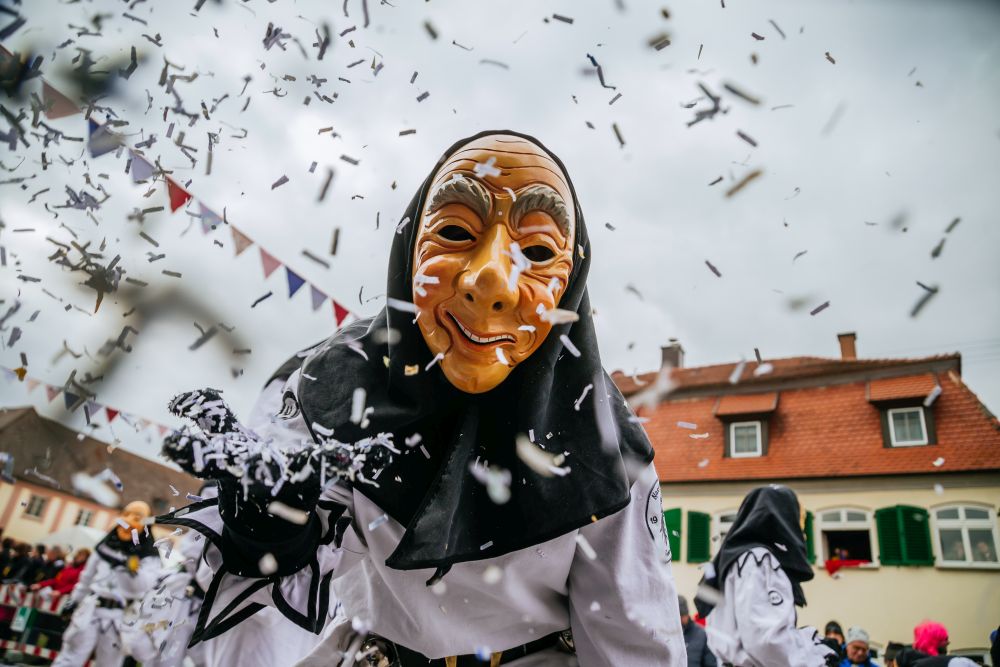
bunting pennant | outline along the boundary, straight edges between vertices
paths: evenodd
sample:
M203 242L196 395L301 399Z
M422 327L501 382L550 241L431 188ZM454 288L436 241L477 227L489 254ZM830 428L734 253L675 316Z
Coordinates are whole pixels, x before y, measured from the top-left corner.
M49 120L53 120L76 114L80 112L79 108L66 96L54 88L47 82L43 80L42 95L43 103L45 107L45 115Z
M166 178L170 207L172 213L186 204L193 196L171 178Z
M134 151L130 151L131 162L130 171L133 182L145 181L153 178L155 171L154 166L146 159Z
M161 424L157 424L156 427L159 435L162 439L167 432L169 430L167 426Z
M12 370L7 368L3 368L2 373L5 379L9 382L17 379L16 373Z
M67 410L74 411L78 406L81 401L81 397L77 395L73 394L69 392L64 392L64 398L65 406Z
M48 402L50 403L58 396L61 391L60 387L55 387L50 385L46 385L45 389Z
M106 406L105 411L107 418L109 424L114 421L114 419L119 415L119 411L112 408Z
M238 256L254 243L253 241L234 227L231 227L232 236L235 247L235 256Z
M260 254L265 278L267 278L281 265L280 261L275 258L262 248L260 248Z
M314 311L318 310L328 296L310 283L312 310Z
M339 327L343 321L349 313L349 311L338 303L336 300L331 299L333 306L336 322Z
M207 234L223 224L223 220L220 216L209 209L203 203L199 202L201 220L203 233Z
M92 119L88 119L89 135L87 147L92 156L95 158L115 150L120 145L121 141L120 136L110 131L106 125L101 125Z
M285 265L289 290L289 298L293 297L296 292L305 284L305 280Z
M139 418L138 423L141 430L148 428L152 423L151 421L145 418Z
M30 394L42 383L37 380L29 377L26 381L28 394Z
M88 423L98 414L99 414L102 406L93 400L87 400L85 404L85 412L88 417Z

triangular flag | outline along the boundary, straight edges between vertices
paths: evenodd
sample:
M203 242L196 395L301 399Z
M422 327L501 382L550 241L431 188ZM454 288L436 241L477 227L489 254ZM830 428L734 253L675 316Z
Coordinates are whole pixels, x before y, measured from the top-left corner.
M64 392L64 400L66 409L73 411L76 409L81 401L81 397L77 395L73 394L69 392Z
M140 429L144 429L148 428L151 424L152 422L149 420L144 418L140 418L138 421Z
M101 125L92 119L88 119L89 134L88 143L88 149L93 157L98 157L102 155L115 150L120 144L121 139L118 135L110 131L106 125Z
M327 297L324 293L314 286L315 285L310 284L311 292L312 309L315 311L320 307Z
M160 437L163 437L168 430L169 430L167 426L160 424L156 425L158 433Z
M279 260L278 260L268 253L262 248L260 248L260 252L265 278L269 277L281 264Z
M5 368L0 369L5 379L9 382L18 379L16 374L13 370L3 367Z
M183 207L192 197L192 195L170 178L166 177L171 212L175 212L179 208Z
M337 324L339 326L347 316L350 312L335 300L331 299Z
M199 202L201 220L203 233L207 234L223 224L223 219L218 215L206 207L203 203Z
M254 243L249 237L238 231L235 227L231 227L232 236L235 247L235 256L238 256L250 246Z
M39 380L31 378L28 378L26 382L29 394L41 384Z
M155 171L154 166L146 159L133 151L130 151L131 163L130 168L130 172L133 182L145 181L153 178Z
M289 290L289 298L293 297L296 292L302 287L305 282L305 280L286 266L287 279Z
M119 411L109 407L105 407L105 412L107 416L108 422L109 424L119 415Z
M45 114L48 119L52 120L76 114L80 112L79 108L67 97L53 87L47 82L43 80L43 88L42 92L43 102L46 108Z
M102 406L93 400L87 400L85 406L87 414L88 414L92 420L96 415L98 415Z
M45 389L48 402L50 403L58 396L61 391L62 390L58 387L47 385L46 384Z

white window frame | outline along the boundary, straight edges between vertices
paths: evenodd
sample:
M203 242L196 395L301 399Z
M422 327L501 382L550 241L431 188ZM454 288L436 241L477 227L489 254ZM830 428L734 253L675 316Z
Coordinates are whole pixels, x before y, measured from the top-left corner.
M875 569L879 567L878 539L872 511L863 507L853 506L835 506L818 509L813 511L813 522L814 538L817 551L817 562L824 562L830 558L828 547L823 538L823 531L855 531L867 528L869 535L869 540L871 555L871 562L858 567L869 569ZM846 521L846 512L862 512L865 516L864 521ZM835 511L840 512L840 518L835 521L825 520L822 515Z
M32 493L30 496L23 513L24 516L35 520L41 520L44 518L50 498L44 495ZM41 505L37 514L31 512L33 502L36 498L40 499Z
M746 458L761 457L763 454L762 429L761 421L757 420L753 421L733 422L729 423L729 453L731 458ZM749 426L751 425L755 426L757 446L756 451L752 452L737 452L735 448L736 439L735 432L737 426Z
M85 508L79 508L77 516L74 525L89 527L96 515L96 511ZM85 515L86 521L81 523L80 519Z
M929 435L927 429L925 413L923 406L909 406L911 407L893 408L887 409L887 418L890 442L893 447L898 447L921 446L929 444ZM897 441L893 421L893 413L918 411L923 435L922 441Z
M930 508L933 547L936 567L946 569L984 569L995 570L1000 569L1000 562L978 562L971 560L971 543L968 532L968 528L991 529L994 542L994 550L1000 559L1000 533L998 529L996 512L991 506L970 502L952 502ZM967 560L963 562L944 559L941 551L940 532L941 528L948 529L962 529L963 544ZM988 519L964 519L964 508L968 508L986 511L988 515ZM938 519L937 512L947 509L959 509L960 519Z
M734 521L738 511L737 507L733 509L718 511L712 515L711 522L710 550L713 557L717 554L720 547L725 537L719 534L722 523L722 517L733 515ZM729 527L732 528L733 522L728 522Z

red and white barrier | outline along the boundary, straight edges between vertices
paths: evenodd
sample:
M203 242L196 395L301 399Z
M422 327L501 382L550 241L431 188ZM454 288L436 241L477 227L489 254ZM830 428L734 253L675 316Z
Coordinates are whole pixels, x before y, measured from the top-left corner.
M30 591L24 586L20 584L0 584L0 605L16 607L32 607L44 613L58 615L69 601L70 595L57 593L47 589L36 591Z
M23 654L38 657L49 660L54 660L58 655L58 651L31 645L23 644L19 642L11 640L0 640L0 650L11 650L19 652ZM85 663L85 667L94 667L94 663L91 659Z

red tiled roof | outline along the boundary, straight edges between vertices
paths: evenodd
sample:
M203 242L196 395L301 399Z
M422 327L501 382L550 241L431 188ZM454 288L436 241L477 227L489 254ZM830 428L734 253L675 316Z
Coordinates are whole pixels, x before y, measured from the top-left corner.
M1000 470L1000 421L993 417L953 371L936 375L943 391L931 407L936 423L937 444L927 446L884 448L879 410L867 397L865 380L781 389L780 407L769 417L769 453L759 458L723 457L724 423L712 413L720 394L683 397L675 392L651 410L641 410L641 415L650 419L645 426L656 452L654 462L662 482L688 482L756 479L760 480L996 470ZM708 433L708 438L691 438L692 430L678 427L678 422L695 423L697 434ZM726 371L712 371L723 377Z
M934 376L931 372L926 374L877 379L871 380L869 384L869 400L873 402L911 398L924 398L928 396L937 384Z
M758 414L772 412L776 409L778 402L778 392L767 392L769 393L754 394L730 395L722 396L715 408L714 415L719 416Z
M960 362L960 355L956 353L911 359L856 359L850 360L804 356L765 360L762 364L755 361L746 362L737 380L739 386L753 386L781 381L906 367L944 361ZM675 386L675 391L716 387L722 388L731 386L731 378L739 363L722 364L687 368L675 368L670 371L670 379ZM625 397L633 394L656 381L659 370L629 377L619 370L610 375Z

